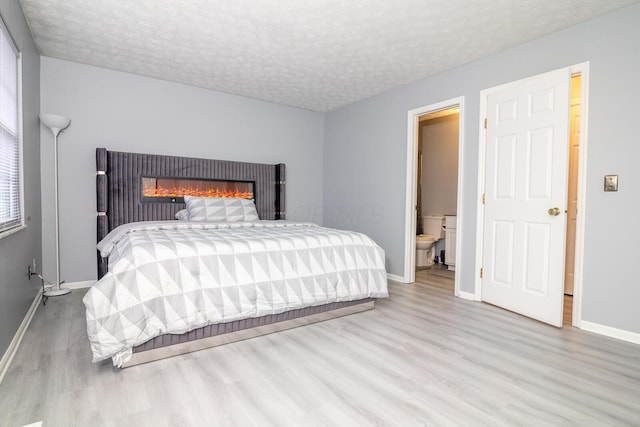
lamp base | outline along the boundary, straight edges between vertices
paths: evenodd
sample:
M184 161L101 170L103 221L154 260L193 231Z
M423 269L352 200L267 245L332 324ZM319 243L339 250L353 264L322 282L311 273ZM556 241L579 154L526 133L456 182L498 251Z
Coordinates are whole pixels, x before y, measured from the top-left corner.
M71 293L71 289L70 289L59 287L58 289L54 289L45 291L43 294L44 297L53 297L65 295Z

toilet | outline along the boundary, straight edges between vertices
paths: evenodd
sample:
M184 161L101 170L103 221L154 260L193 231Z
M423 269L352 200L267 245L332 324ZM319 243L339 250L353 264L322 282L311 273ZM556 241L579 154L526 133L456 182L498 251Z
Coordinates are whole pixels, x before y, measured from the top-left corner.
M416 267L424 267L433 265L433 263L435 252L435 243L445 236L443 227L445 219L444 216L423 216L423 224L424 234L418 235L416 237Z

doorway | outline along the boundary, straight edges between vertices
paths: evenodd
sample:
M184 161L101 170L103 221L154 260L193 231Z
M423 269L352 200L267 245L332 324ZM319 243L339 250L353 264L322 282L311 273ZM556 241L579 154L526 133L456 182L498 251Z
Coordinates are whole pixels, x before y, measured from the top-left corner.
M416 280L441 280L443 284L448 282L454 290L456 260L455 256L458 163L459 139L459 107L455 106L419 116L418 147L416 229Z
M454 107L419 116L417 186L416 269L426 274L432 273L450 279L455 278L455 245L457 198L457 186L459 139L459 107Z
M573 271L572 325L580 327L586 167L586 127L588 62L482 91L482 111L478 183L479 195L478 209L476 298L557 326L562 326L566 276ZM577 139L573 145L569 141L570 83L579 89L581 102L573 109L574 133Z
M418 175L420 136L420 126L430 119L435 120L453 114L457 114L458 129L457 172L457 181L455 203L456 208L463 206L461 201L463 178L463 149L464 97L458 97L412 110L408 112L407 170L405 232L405 256L404 275L401 282L410 283L415 282L416 262L416 234L418 230L418 216L422 216L423 212L418 212ZM465 262L460 255L460 243L462 236L462 212L457 210L457 216L455 220L456 228L455 236L451 240L455 241L450 250L449 256L454 260L456 270L461 269ZM455 274L454 295L460 296L459 276ZM453 213L449 207L448 211L436 212L441 215Z
M578 178L580 150L581 95L582 77L580 73L571 75L570 92L569 135L569 157L568 180L567 212L564 290L563 324L570 325L573 323L572 315L573 307L573 300L575 276L575 254L577 219L578 205Z

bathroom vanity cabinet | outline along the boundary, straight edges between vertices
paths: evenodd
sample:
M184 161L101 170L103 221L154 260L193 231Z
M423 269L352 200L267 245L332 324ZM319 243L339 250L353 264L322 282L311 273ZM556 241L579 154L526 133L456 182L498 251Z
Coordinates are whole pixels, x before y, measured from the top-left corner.
M456 238L457 220L457 216L449 215L445 215L445 252L446 256L445 259L448 270L455 270L456 258Z

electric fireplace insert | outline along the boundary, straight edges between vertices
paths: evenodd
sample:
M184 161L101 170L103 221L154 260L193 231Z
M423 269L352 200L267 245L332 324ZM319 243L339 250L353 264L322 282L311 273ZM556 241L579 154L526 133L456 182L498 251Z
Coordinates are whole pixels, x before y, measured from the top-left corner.
M184 196L225 198L241 198L250 199L255 201L254 190L255 183L251 181L221 180L197 178L171 177L159 177L143 176L141 188L142 190L142 202L181 203L184 201Z

